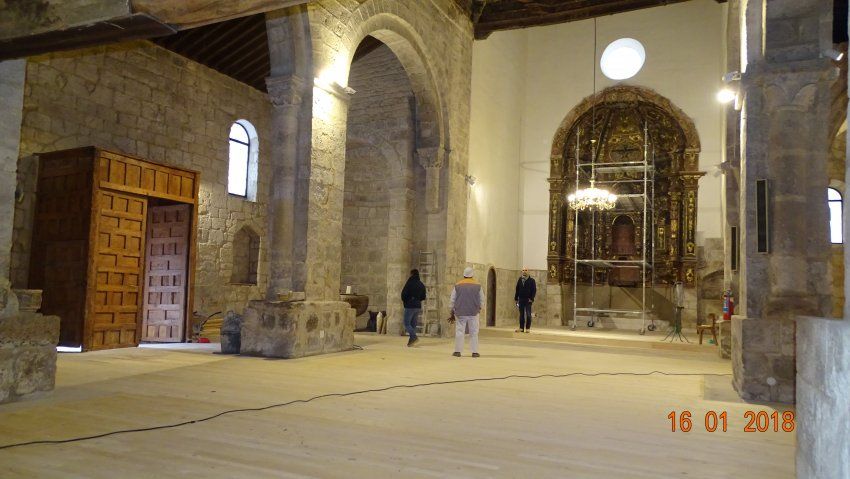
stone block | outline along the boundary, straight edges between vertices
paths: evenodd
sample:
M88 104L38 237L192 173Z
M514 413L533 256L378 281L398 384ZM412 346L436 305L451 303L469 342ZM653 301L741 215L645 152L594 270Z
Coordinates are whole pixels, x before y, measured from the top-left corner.
M294 358L350 350L353 346L353 334L355 322L355 312L347 303L340 301L302 302L285 302L251 301L245 311L241 335L241 355L283 358Z
M850 350L850 321L804 317L798 319L797 341L799 345L797 360L797 452L796 457L797 477L801 479L836 479L850 477L850 429L846 428L850 420ZM829 365L825 367L811 367L816 364Z
M23 312L15 316L0 318L0 348L10 345L15 346L24 344L33 345L50 346L55 347L59 340L59 316L45 316L35 313Z
M45 391L53 389L55 381L56 363L56 347L59 337L59 318L55 316L43 316L37 313L25 312L17 315L0 318L0 403L11 401L23 395L38 391Z

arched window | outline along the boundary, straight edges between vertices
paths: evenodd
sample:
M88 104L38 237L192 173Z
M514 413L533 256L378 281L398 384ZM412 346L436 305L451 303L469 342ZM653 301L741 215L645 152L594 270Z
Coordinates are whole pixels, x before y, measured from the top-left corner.
M238 120L231 125L229 136L228 193L246 198L252 201L256 199L256 190L258 159L258 140L256 131L251 123L245 120Z
M830 217L830 239L832 244L843 244L843 220L842 216L843 212L843 200L839 191L834 188L828 188L828 201Z

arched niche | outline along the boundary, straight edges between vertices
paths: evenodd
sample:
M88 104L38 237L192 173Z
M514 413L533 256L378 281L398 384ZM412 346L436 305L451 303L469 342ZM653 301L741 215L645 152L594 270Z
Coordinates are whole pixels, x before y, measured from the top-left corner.
M256 285L258 281L258 271L259 261L260 239L259 235L250 227L246 225L241 228L235 233L233 241L233 265L231 279L231 284Z

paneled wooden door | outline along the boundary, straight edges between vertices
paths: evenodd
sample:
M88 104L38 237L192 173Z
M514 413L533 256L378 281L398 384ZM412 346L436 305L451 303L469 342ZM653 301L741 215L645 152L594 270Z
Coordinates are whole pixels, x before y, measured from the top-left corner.
M142 328L142 340L153 342L182 342L186 313L186 287L188 274L188 254L191 205L180 204L164 206L151 206L149 210L146 243L147 252L146 256L145 289L143 301Z
M141 279L143 267L147 198L106 190L100 190L97 195L95 203L97 218L96 235L93 240L94 252L90 276L95 278L94 284L90 284L90 301L85 349L105 349L136 346L139 342L137 330L140 305Z

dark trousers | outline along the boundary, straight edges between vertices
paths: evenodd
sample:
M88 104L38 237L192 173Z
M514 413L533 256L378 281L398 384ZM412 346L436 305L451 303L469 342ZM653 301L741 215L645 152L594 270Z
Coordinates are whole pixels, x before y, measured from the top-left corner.
M518 304L519 308L519 325L520 329L530 329L532 321L532 303L528 301L522 302L521 300Z

